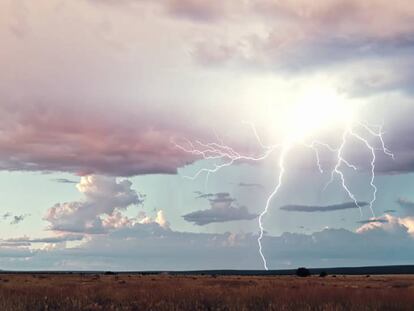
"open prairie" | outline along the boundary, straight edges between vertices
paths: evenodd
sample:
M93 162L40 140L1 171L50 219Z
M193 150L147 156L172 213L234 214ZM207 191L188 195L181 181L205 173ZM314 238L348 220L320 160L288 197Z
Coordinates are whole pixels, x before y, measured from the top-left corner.
M332 276L322 277L314 276L303 278L292 276L222 276L196 275L192 276L170 275L154 275L122 274L113 275L93 274L1 274L0 278L0 310L171 310L388 310L413 310L414 302L414 276Z

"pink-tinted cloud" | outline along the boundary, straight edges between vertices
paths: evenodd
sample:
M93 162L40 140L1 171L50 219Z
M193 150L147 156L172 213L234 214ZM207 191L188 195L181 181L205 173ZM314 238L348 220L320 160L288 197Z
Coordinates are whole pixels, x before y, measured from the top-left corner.
M149 114L137 114L132 111L128 114L120 112L102 112L102 109L70 109L60 105L51 106L41 105L26 106L16 107L0 106L0 170L57 171L73 172L80 175L99 174L118 176L129 176L142 174L159 173L171 174L176 173L176 169L192 161L192 157L177 149L171 142L172 137L180 134L180 130L162 124L164 116L157 120Z
M358 1L360 0L325 0L317 1L295 0L280 1L272 0L254 0L250 2L255 11L262 16L267 16L271 20L276 21L281 19L293 28L300 29L309 35L319 35L328 34L342 36L350 35L386 37L412 32L414 25L413 17L414 15L414 6L411 1L401 0L394 1L378 0Z
M230 10L229 3L234 1L222 1L212 0L208 1L192 0L170 0L166 2L168 12L178 17L186 18L197 21L213 21L223 17Z
M230 60L237 60L250 65L254 64L265 70L274 69L294 69L307 68L350 59L363 58L372 58L398 50L403 50L407 48L407 38L411 38L414 31L414 6L412 2L403 0L394 2L379 0L366 1L350 0L324 0L320 1L292 0L283 1L269 0L250 0L234 6L230 11L237 11L244 21L242 32L233 31L233 35L222 36L221 43L217 35L212 38L207 33L205 42L201 46L198 42L194 49L194 55L201 64L223 63ZM235 22L228 17L224 4L219 11L229 27ZM261 31L257 30L256 24L262 25Z

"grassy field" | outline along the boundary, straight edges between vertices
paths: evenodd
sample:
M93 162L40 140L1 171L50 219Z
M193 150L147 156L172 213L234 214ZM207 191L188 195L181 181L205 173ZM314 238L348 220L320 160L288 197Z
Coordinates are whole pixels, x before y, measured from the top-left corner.
M1 274L0 279L0 310L160 310L388 310L414 310L414 276L330 276L323 278L316 276L301 278L290 276L259 277L247 276L183 276L161 275L79 275Z

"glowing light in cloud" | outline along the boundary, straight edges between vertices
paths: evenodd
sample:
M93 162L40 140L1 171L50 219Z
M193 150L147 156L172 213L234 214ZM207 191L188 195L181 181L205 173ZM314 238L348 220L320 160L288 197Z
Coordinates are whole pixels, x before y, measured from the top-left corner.
M271 108L267 107L265 112L259 110L258 115L263 116L258 125L267 129L268 134L265 141L256 128L256 122L243 122L250 125L259 145L262 150L256 155L246 155L225 144L221 141L205 143L197 140L193 141L185 140L184 144L175 143L176 147L184 151L198 156L202 159L215 161L213 167L200 169L192 176L185 176L193 180L205 172L207 183L209 175L240 161L250 161L255 162L262 161L272 156L276 157L279 169L276 177L274 189L267 198L265 206L258 218L260 232L257 240L259 248L259 252L264 268L268 269L267 261L263 251L262 242L264 235L263 219L269 210L272 202L283 185L283 180L286 173L285 164L294 146L301 145L307 147L315 152L319 172L324 173L320 158L320 149L324 148L335 156L337 160L330 174L332 183L337 175L340 180L340 185L356 205L360 208L359 201L348 185L344 173L344 167L358 170L355 164L349 162L344 155L347 145L351 140L358 141L371 153L370 166L370 186L372 190L372 197L369 204L373 217L375 217L373 207L376 200L377 188L375 184L376 147L369 142L373 138L380 142L380 150L390 157L394 156L386 147L382 134L382 126L372 126L358 119L358 103L350 100L339 94L335 89L324 85L309 84L295 94L290 97L290 101L284 104L275 104ZM331 134L339 133L339 144L333 146L328 142L322 141L327 132ZM271 140L270 145L267 140Z
M289 131L296 138L302 139L312 135L317 132L335 127L340 127L353 121L352 120L355 108L355 104L348 101L332 89L320 87L311 87L299 96L298 101L291 110L289 121L291 124Z

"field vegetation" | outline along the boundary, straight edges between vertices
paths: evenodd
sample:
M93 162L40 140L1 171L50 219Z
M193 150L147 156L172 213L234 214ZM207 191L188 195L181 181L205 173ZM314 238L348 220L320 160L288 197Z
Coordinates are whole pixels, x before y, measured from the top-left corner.
M54 274L0 274L0 311L34 310L174 310L308 310L382 310L386 311L401 310L414 310L414 276L328 276L324 277L314 276L303 278L295 276L221 276L193 275L195 276L117 274L113 275L73 274L62 275Z

